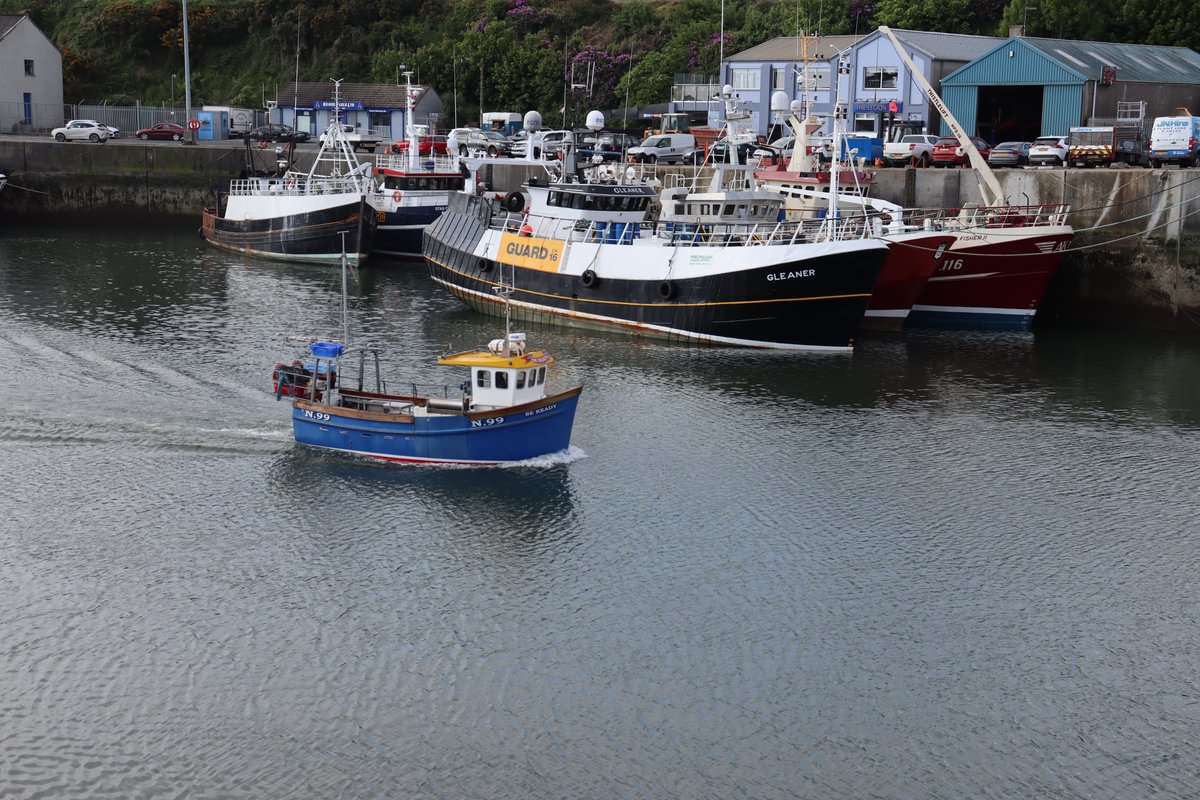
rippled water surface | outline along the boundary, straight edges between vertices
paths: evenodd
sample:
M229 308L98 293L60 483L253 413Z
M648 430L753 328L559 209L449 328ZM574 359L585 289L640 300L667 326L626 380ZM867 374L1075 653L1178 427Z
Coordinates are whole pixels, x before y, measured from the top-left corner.
M579 331L531 330L558 355L557 384L585 383L571 451L533 465L497 469L389 468L296 448L286 407L270 394L269 369L290 334L333 333L339 317L336 271L239 259L204 248L192 231L7 229L0 232L0 498L0 796L28 798L290 797L573 798L833 798L1194 797L1200 782L1200 647L1196 497L1200 488L1200 346L1162 336L1048 329L1030 335L921 332L863 340L852 357L687 349ZM361 270L350 286L356 327L393 347L388 373L421 383L460 381L433 358L492 339L498 328L434 287L419 264Z

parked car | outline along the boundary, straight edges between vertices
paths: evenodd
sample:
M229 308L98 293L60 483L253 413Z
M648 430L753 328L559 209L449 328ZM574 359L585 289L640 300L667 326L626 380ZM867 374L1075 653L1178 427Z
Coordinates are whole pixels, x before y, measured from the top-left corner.
M72 120L62 127L56 128L51 131L51 136L58 142L77 141L106 142L110 137L108 129L93 120Z
M1033 142L1028 155L1028 164L1036 166L1042 166L1046 165L1057 166L1065 164L1069 150L1066 136L1045 136L1038 138Z
M348 142L354 151L362 150L373 152L381 141L381 137L369 130L365 132L353 125L347 124L340 124L343 139ZM319 135L319 142L325 146L331 146L334 138L329 136L328 129Z
M93 120L72 120L67 123L67 128L76 122L88 123L105 129L108 131L110 139L120 138L120 131L118 128Z
M933 147L931 154L931 164L936 167L963 166L967 164L969 160L956 137L940 137ZM978 137L968 137L985 160L990 156L990 144Z
M249 139L262 142L293 142L298 143L307 142L310 138L309 132L296 130L289 126L277 123L271 123L251 129L247 135Z
M720 139L708 146L707 151L701 146L690 148L685 152L682 158L682 163L694 165L704 164L707 158L708 163L726 163L726 151L728 144L725 139ZM781 157L781 153L777 147L754 142L740 142L735 147L735 151L738 155L740 163L751 164L756 164L762 159L777 159Z
M926 167L930 165L932 156L932 151L939 138L931 134L906 134L897 141L893 142L885 142L883 153L884 163L890 166L900 166L911 164L916 167Z
M446 136L427 134L418 134L417 139L418 156L447 155L447 140ZM392 143L389 149L392 154L404 154L408 152L409 144L408 139L398 139Z
M628 149L637 145L640 141L634 136L624 133L601 132L592 137L585 138L584 142L578 152L578 156L581 161L592 161L597 154L604 161L622 161Z
M137 130L134 135L141 140L167 140L180 141L184 139L187 134L187 129L178 124L170 122L162 122L153 126Z
M1021 167L1028 164L1029 152L1032 146L1031 142L1003 142L992 149L987 159L989 165L995 167Z
M729 143L726 139L721 139L709 146L707 160L711 163L737 163L752 164L764 158L773 158L778 157L779 151L769 145L753 142L741 142L734 145L734 153L736 153L736 160L731 160L727 154Z
M770 146L779 152L780 156L785 159L790 158L793 152L795 143L795 136L788 135L769 142Z
M466 127L453 129L451 133L457 141L459 154L466 155L471 152L484 153L492 157L509 156L511 148L511 143L500 131L485 131L478 128Z
M552 160L557 158L562 148L563 143L572 132L565 130L542 130L533 132L528 138L527 150L533 159L541 159Z
M488 143L485 149L488 155L494 157L508 157L511 153L511 141L502 132L493 130L487 130L482 132L488 138Z

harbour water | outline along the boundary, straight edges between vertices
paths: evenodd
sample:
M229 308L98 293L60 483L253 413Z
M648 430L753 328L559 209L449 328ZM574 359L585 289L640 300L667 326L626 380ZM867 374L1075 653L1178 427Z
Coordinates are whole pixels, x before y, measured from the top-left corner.
M0 419L0 796L27 798L542 798L833 798L1194 797L1200 781L1197 497L1200 493L1200 343L1159 334L1049 328L1026 334L917 331L862 340L852 357L708 350L554 328L529 331L559 358L554 381L585 384L570 452L532 465L495 469L389 468L294 447L287 408L270 394L270 368L292 334L333 334L339 321L337 270L253 261L207 249L192 230L7 228L0 231L0 345L6 353ZM360 270L350 283L356 329L390 346L389 375L424 384L462 380L433 359L493 338L498 322L466 311L412 264Z

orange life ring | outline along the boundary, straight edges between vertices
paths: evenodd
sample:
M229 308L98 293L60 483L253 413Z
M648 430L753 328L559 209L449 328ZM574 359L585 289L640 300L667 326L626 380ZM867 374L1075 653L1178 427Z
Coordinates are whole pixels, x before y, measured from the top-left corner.
M399 203L402 197L402 192L399 190L395 190L392 196L394 202Z

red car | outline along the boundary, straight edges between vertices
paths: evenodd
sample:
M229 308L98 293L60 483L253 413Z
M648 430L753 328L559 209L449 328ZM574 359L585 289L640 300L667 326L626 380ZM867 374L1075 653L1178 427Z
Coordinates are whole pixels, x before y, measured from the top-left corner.
M151 139L180 141L184 139L187 134L187 129L178 124L169 122L163 122L147 128L140 129L135 132L136 137L144 141Z
M956 137L951 136L939 138L932 148L931 155L931 165L935 167L963 166L967 164L969 160L965 152L961 150L960 143ZM991 146L985 141L977 137L969 137L985 161L990 154Z
M418 156L428 156L432 154L447 155L447 137L438 135L418 135ZM409 141L404 139L394 141L390 148L390 152L394 154L408 153Z

